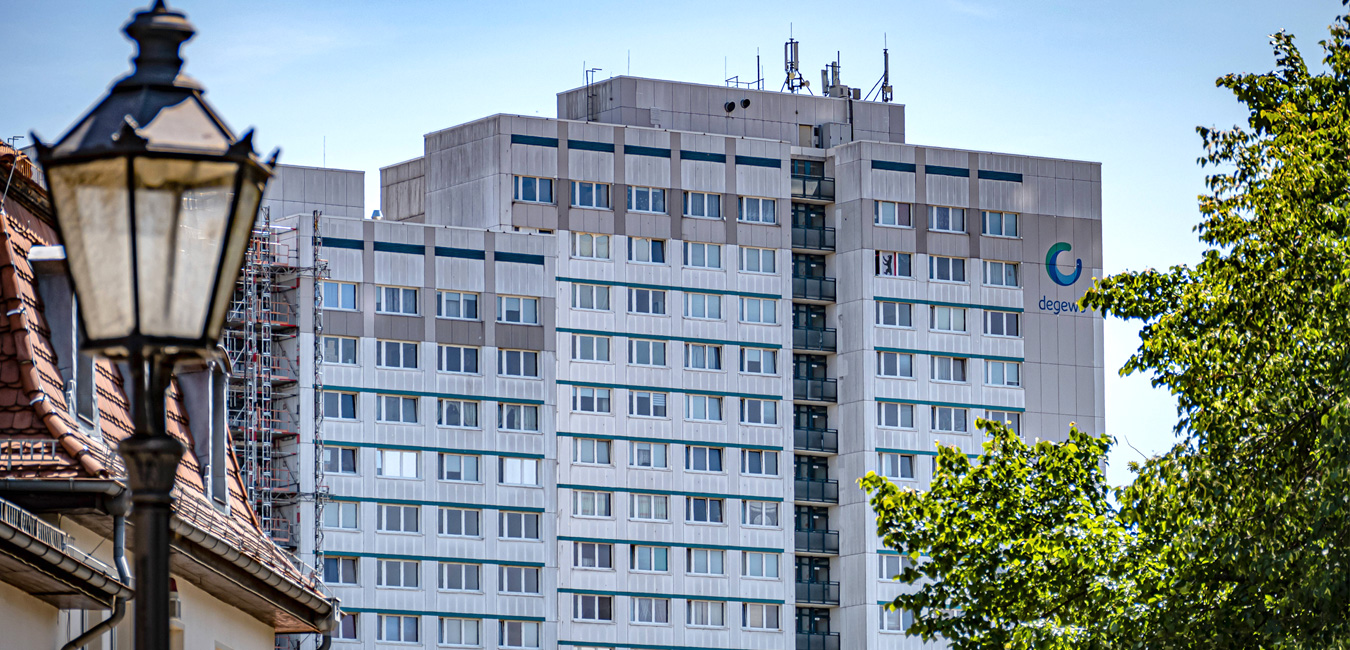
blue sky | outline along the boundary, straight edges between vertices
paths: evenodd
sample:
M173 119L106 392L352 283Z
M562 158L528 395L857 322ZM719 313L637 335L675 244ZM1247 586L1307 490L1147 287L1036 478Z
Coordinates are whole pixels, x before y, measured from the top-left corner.
M912 143L1098 161L1102 164L1106 272L1193 262L1198 259L1196 195L1204 190L1196 125L1230 126L1245 114L1213 81L1224 73L1266 71L1273 66L1267 35L1284 28L1295 34L1306 57L1318 62L1327 26L1343 7L1336 0L1142 0L1125 2L948 0L832 3L622 2L363 2L335 0L205 2L181 0L170 5L187 12L199 35L184 48L188 72L206 85L209 98L237 131L256 125L259 148L282 147L284 163L365 170L368 211L378 205L378 168L421 155L423 134L499 112L553 117L556 92L581 85L583 66L603 68L600 77L625 74L717 84L729 76L753 77L756 52L761 53L767 89L781 86L782 48L790 30L801 43L802 67L810 80L840 52L844 83L867 90L880 76L883 38L890 46L896 101L907 104L907 137ZM123 2L7 0L0 5L6 54L0 67L8 98L0 107L0 137L37 133L53 141L127 68L133 47L118 31L137 7ZM1140 376L1121 378L1115 372L1138 344L1134 326L1111 320L1106 324L1107 425L1119 441L1107 474L1113 485L1129 481L1126 463L1172 444L1175 402Z

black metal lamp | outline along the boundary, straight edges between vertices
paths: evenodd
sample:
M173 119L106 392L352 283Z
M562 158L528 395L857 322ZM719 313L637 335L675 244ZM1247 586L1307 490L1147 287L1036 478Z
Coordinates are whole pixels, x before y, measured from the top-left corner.
M174 480L184 446L165 431L165 394L174 362L184 357L209 355L218 341L266 184L278 154L264 164L252 150L252 131L238 139L202 97L203 87L182 73L179 47L196 33L186 17L158 0L151 9L136 14L124 30L139 46L132 73L116 82L107 95L55 145L48 147L32 136L49 185L53 208L79 305L84 350L127 362L135 433L119 445L132 491L136 564L135 631L137 650L168 650L169 639L169 521Z

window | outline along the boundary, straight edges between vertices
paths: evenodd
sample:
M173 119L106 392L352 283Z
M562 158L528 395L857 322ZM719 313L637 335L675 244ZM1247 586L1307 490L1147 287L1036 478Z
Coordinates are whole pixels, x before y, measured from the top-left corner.
M983 211L983 235L1014 238L1019 237L1019 215L1015 213Z
M668 394L664 393L629 390L629 415L639 417L650 417L663 418L667 417L667 402Z
M627 210L631 212L666 213L664 189L657 188L628 186Z
M574 516L587 517L612 517L611 499L612 495L608 492L579 490L573 492L573 510Z
M930 313L929 326L932 331L961 332L966 332L966 310L962 308L942 306L931 306Z
M774 425L778 424L777 413L777 402L769 400L742 399L741 406L741 416L740 420L742 424L755 424Z
M687 572L691 574L706 575L724 575L724 551L720 550L701 549L689 548L687 552Z
M322 294L322 305L323 309L344 310L357 310L356 297L357 286L353 283L325 281L319 283Z
M574 450L573 461L582 464L588 464L609 465L611 461L611 441L586 438L573 438L573 444Z
M637 442L630 442L630 465L634 467L664 469L668 467L667 460L667 445L663 443Z
M1020 314L1012 312L985 310L985 323L984 334L992 336L1020 337Z
M392 395L376 395L376 418L378 422L414 424L418 423L417 408L417 398Z
M740 247L741 261L740 270L744 272L770 274L776 273L776 250L762 248Z
M685 367L689 369L710 370L722 370L722 346L714 345L685 343Z
M883 554L878 557L879 571L878 579L890 581L897 580L900 573L906 568L913 566L913 562L908 555L901 555Z
M379 449L376 455L376 476L395 478L418 478L420 474L418 452L397 450Z
M438 401L438 417L437 424L441 426L463 428L479 428L479 402L442 399Z
M333 638L343 640L358 640L357 621L357 615L353 613L344 613L337 627L333 632Z
M697 523L723 523L723 499L702 497L686 497L686 521Z
M324 473L357 474L356 463L357 449L326 446L323 449Z
M722 269L721 246L717 244L684 242L684 265L691 268Z
M740 353L740 369L742 373L772 375L776 374L776 364L777 350L742 347Z
M879 453L879 460L880 474L888 478L910 480L914 479L914 456L910 455L894 453Z
M357 339L353 338L332 336L322 336L322 346L323 364L353 365L357 364Z
M325 391L323 395L323 414L324 418L345 419L351 420L356 419L356 395L352 393L344 393Z
M931 373L930 378L935 381L952 382L959 382L963 383L967 381L966 371L967 359L962 358L934 356L931 360Z
M386 286L378 286L376 290L376 313L415 315L419 314L417 301L418 289Z
M609 596L574 594L574 620L580 621L603 622L611 622L613 618L612 605L613 598Z
M553 203L553 179L524 176L515 176L513 199L517 201L541 203Z
M778 452L766 450L747 450L742 451L741 473L745 475L766 476L778 476Z
M631 549L631 560L630 569L634 571L647 572L668 572L668 547L633 545Z
M533 325L538 325L538 298L508 296L498 296L497 301L497 322Z
M480 537L480 511L476 510L451 508L439 508L438 513L438 534L446 536Z
M614 545L588 542L574 542L574 568L613 569L612 557Z
M764 527L776 527L780 526L779 511L779 503L766 501L742 500L742 524L747 526Z
M666 343L662 341L639 339L629 339L629 363L633 365L666 366Z
M884 201L874 201L874 221L875 225L889 226L912 227L911 210L910 204Z
M723 472L723 450L719 448L699 446L686 446L686 462L685 469L693 471L710 472Z
M886 605L880 605L881 615L881 631L906 632L913 622L913 618L912 611L907 609L893 609Z
M377 504L377 531L382 532L413 533L420 533L420 521L419 506L388 504Z
M481 567L476 564L441 562L438 568L438 589L452 591L481 591Z
M666 292L662 290L657 290L629 288L629 312L637 314L666 315Z
M743 627L747 629L770 630L779 630L779 605L769 604L743 603Z
M444 291L438 291L437 298L437 311L436 316L440 318L471 320L479 320L478 305L479 297L477 293Z
M611 400L611 390L585 387L572 387L572 410L577 412L598 413L610 414Z
M875 275L882 277L892 277L907 278L912 277L912 257L910 253L883 251L875 251Z
M498 375L512 377L539 378L538 351L510 350L500 349L498 353Z
M910 404L901 404L885 402L877 402L877 426L884 428L898 428L909 429L914 428L914 406Z
M933 406L931 410L931 427L934 431L945 432L963 433L967 432L967 410L962 408L944 407Z
M742 576L754 578L770 578L775 579L779 578L779 571L780 559L778 554L770 553L750 552L742 552L743 562L743 569Z
M685 317L689 318L700 319L720 320L722 318L721 309L722 300L720 295L685 292Z
M606 209L610 208L610 185L603 183L572 181L571 186L571 205L575 207Z
M476 647L480 645L480 621L473 619L464 619L443 617L439 619L438 632L438 641L439 645Z
M521 621L499 620L499 642L502 648L540 648L540 623L530 621Z
M712 601L689 600L687 604L687 625L695 627L725 627L725 603Z
M1020 387L1020 363L1010 362L986 360L985 364L986 370L986 384L991 386Z
M642 263L665 264L665 240L657 239L628 237L629 261Z
M438 457L438 479L444 481L467 482L479 482L479 472L480 458L475 455L467 455L440 453Z
M499 483L506 485L539 486L539 460L533 458L499 457Z
M499 537L503 539L540 540L540 516L536 513L530 513L506 511L499 511Z
M415 561L379 559L377 563L377 586L381 587L415 589L420 587L419 562Z
M572 233L572 256L578 258L585 259L610 260L610 235L585 233Z
M418 343L409 342L382 340L376 340L377 367L400 369L418 369Z
M529 594L540 594L540 570L536 567L508 566L502 564L499 568L499 593Z
M669 600L663 598L641 597L631 597L632 609L632 622L642 624L669 624Z
M354 585L358 584L357 572L358 562L357 558L345 557L325 556L323 580L326 584L349 585Z
M934 231L955 232L962 233L966 232L965 215L965 209L939 206L928 206L928 229Z
M610 350L610 337L590 335L572 335L572 359L576 361L607 362L611 361Z
M909 328L913 327L912 320L912 304L900 302L876 301L876 324L885 327L892 327Z
M686 395L685 419L695 421L722 421L722 412L723 398L715 396L697 395Z
M508 403L498 403L498 429L506 431L539 432L539 409L537 405L514 404Z
M606 286L587 284L572 284L572 305L574 309L599 311L607 311L611 310L610 301L610 288Z
M777 324L776 307L777 301L773 299L765 299L740 297L740 321L746 323Z
M331 528L353 530L358 530L358 504L351 502L339 502L335 501L327 504L323 509L324 527Z
M965 283L965 259L935 256L929 255L929 279L939 281Z
M739 221L768 224L777 224L775 213L775 200L770 198L750 197L740 197Z
M630 518L637 520L668 521L668 497L663 495L632 494L632 508L630 512Z
M377 640L388 642L419 643L419 616L402 616L378 614Z
M684 192L684 216L714 219L720 219L721 195L701 192Z
M439 345L437 355L437 369L441 372L465 374L479 374L479 348L471 347L447 345Z
M993 421L1001 422L1011 429L1015 433L1020 434L1020 414L1016 412L996 411L987 411L984 418Z
M1008 262L984 261L984 283L991 286L1000 286L1014 288L1019 286L1018 279L1018 264Z
M894 352L878 351L877 356L877 375L881 377L904 378L913 378L912 359L912 354Z

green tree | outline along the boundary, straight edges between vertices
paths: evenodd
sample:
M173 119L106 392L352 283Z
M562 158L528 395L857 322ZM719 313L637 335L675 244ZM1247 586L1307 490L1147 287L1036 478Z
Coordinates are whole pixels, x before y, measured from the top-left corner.
M975 463L945 451L932 489L922 494L900 492L872 475L864 479L888 544L929 559L902 580L923 580L919 594L897 598L896 605L917 611L915 633L944 635L957 647L1319 648L1345 645L1350 637L1350 280L1350 22L1343 15L1331 25L1321 70L1311 72L1287 33L1272 36L1276 67L1271 73L1227 75L1217 81L1250 110L1246 124L1229 129L1198 128L1205 150L1199 164L1211 168L1197 232L1207 249L1197 266L1123 273L1098 281L1081 306L1142 323L1141 344L1121 373L1146 373L1178 399L1177 444L1166 453L1135 467L1136 481L1106 500L1099 465L1109 440L1072 433L1067 444L1020 447L999 429Z

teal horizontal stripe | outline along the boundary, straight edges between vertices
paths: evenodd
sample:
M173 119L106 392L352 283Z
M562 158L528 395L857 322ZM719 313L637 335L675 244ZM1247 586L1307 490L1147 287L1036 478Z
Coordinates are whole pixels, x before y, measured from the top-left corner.
M1020 413L1025 412L1025 408L1006 406L995 406L978 404L934 401L911 399L906 399L884 398L879 397L874 401L886 403L909 404L963 408L976 408L995 411L1017 412Z
M644 391L718 396L723 397L731 397L777 401L783 400L783 396L760 394L737 393L687 388L676 388L634 385L581 382L565 380L559 380L555 383L562 385L567 385L598 388L625 389L633 391Z
M489 450L473 450L453 448L406 445L334 440L328 439L323 442L324 447L344 447L420 451L466 455L487 455L508 457L542 459L546 457L541 454L535 454Z
M757 450L783 451L782 447L767 445L757 445L725 442L705 441L686 439L675 440L645 437L558 431L556 435L562 437L568 437L607 440L621 440L635 442L646 442L664 444L670 443L697 446L724 447Z
M726 158L725 154L703 152L680 150L680 156L682 160L709 162L722 163L726 163Z
M515 620L535 622L544 622L546 618L540 617L512 616L488 614L417 610L397 610L341 606L342 611L350 613L365 613L407 616L423 616L436 617L499 620Z
M325 557L357 557L430 562L443 562L467 564L484 564L518 566L537 567L542 568L546 564L539 562L505 561L503 560L464 558L433 556L407 555L364 552L334 551L325 553Z
M426 397L475 401L488 401L519 404L544 405L544 401L538 400L511 398L501 398L486 396L462 395L456 394L401 390L358 387L351 387L331 385L325 385L323 391L379 394L414 397Z
M894 352L910 354L918 354L934 356L943 356L980 359L997 361L1024 362L1024 359L1020 357L1009 357L960 352L952 352L898 348L881 347L879 346L874 349L883 352Z
M667 148L661 148L630 145L625 145L624 150L626 154L645 156L670 158L671 154L671 150Z
M917 171L916 164L881 160L872 160L872 169L913 173Z
M437 246L434 250L435 256L440 257L459 258L464 259L485 260L485 251L470 249L447 247L441 247Z
M328 499L332 501L366 503L378 503L398 505L425 506L480 510L484 509L491 510L509 511L535 513L545 513L543 508L450 502L367 497L332 495Z
M880 302L891 302L906 303L978 309L989 311L998 311L1018 313L1024 313L1023 308L992 305L986 305L970 303L962 303L937 301L913 298L896 298L890 297L874 296L874 300Z
M615 286L655 290L676 291L722 295L732 295L746 297L770 299L783 299L783 295L724 290L636 283L604 280L590 279L559 276L555 278L557 281L607 286Z
M376 241L373 243L375 252L388 252L421 255L425 255L425 246L423 245Z
M648 546L663 546L679 548L685 548L769 553L780 554L785 553L784 549L769 547L749 547L675 542L664 540L659 542L640 540L632 540L561 536L557 536L558 541L586 542L591 543L622 544Z
M357 239L351 239L332 237L323 237L321 244L324 247L345 249L360 250L364 250L364 241Z
M777 497L749 495L691 492L633 488L591 485L557 484L556 488L565 489L626 493L704 498L735 499L758 501L783 502L783 498Z
M727 597L700 595L687 595L663 593L655 593L616 591L589 590L566 588L559 588L557 592L562 593L589 595L607 595L633 597L646 597L666 599L695 600L707 600L725 602L738 602L772 604L784 604L782 600L735 597ZM624 648L630 645L625 643Z
M959 177L964 177L968 178L970 175L970 170L966 168L932 165L925 165L925 173L931 175L937 175Z
M726 345L733 346L772 349L782 349L781 345L769 343L729 341L730 340L707 339L647 334L627 333L608 331L590 330L567 328L557 328L556 332L590 335L612 337L623 337L633 339L641 339L684 342L702 344Z
M779 169L783 166L781 159L747 156L735 155L735 164L739 165L754 166Z
M610 153L614 152L614 143L567 139L567 144L569 149L592 151Z
M1006 181L1019 183L1023 182L1023 176L1019 173L985 170L978 170L978 178L984 180Z
M524 135L520 134L512 134L511 139L511 144L516 144L551 147L558 147L558 139L545 137Z
M910 455L914 455L931 456L936 457L939 452L930 450L928 451L901 449L885 448L879 447L875 450L879 453L894 453ZM965 454L969 458L978 458L979 454ZM880 552L888 552L886 551L877 551Z
M631 650L709 650L704 646L684 646L662 645L639 644L624 642L620 643L610 642L580 641L560 640L557 642L561 646L572 646L614 648L623 648ZM718 650L738 650L719 646Z
M498 262L508 262L538 265L544 265L545 261L545 257L541 255L496 251L494 254L494 260Z

